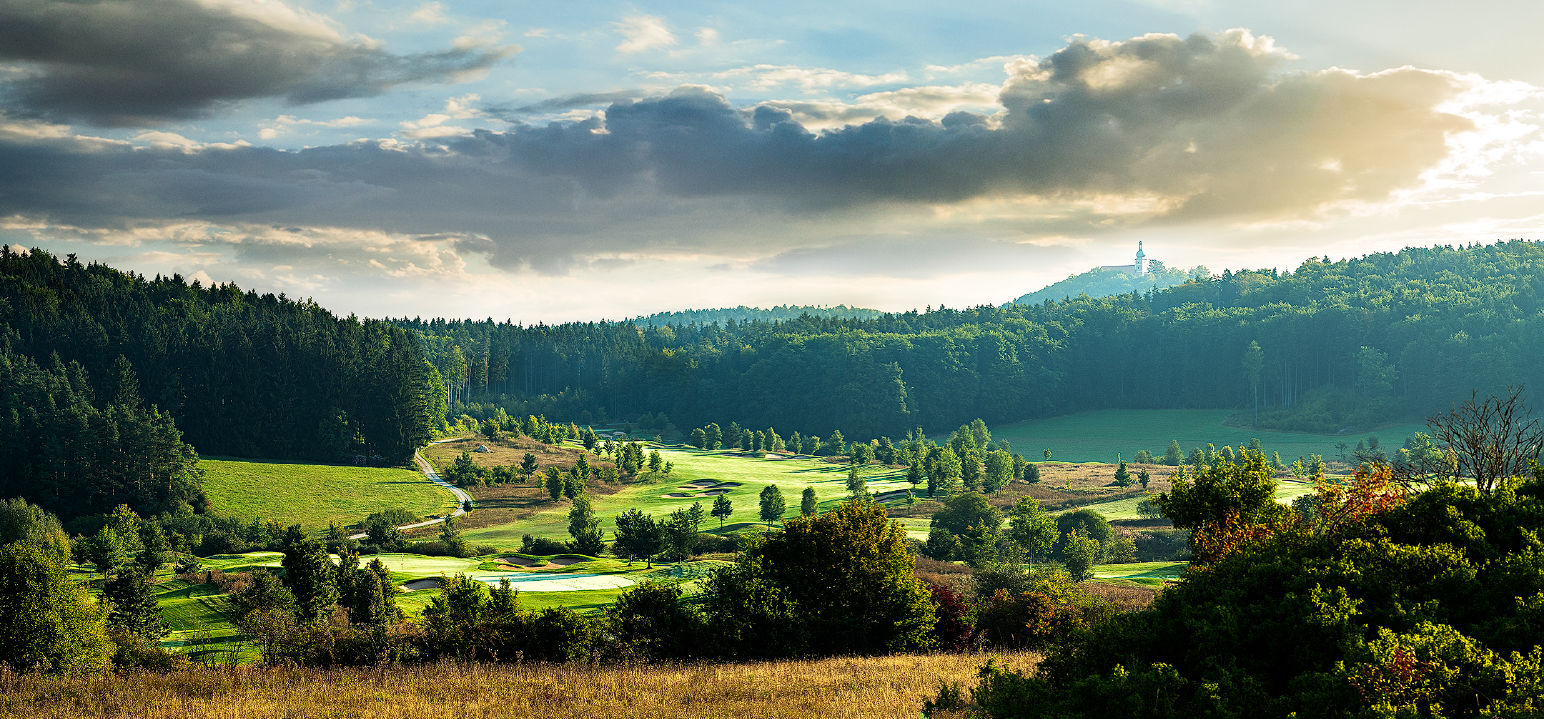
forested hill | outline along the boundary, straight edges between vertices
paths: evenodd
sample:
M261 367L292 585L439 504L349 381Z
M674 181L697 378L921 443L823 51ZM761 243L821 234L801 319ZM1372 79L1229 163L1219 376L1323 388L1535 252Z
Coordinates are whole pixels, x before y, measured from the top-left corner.
M1080 274L1070 276L1053 284L1012 300L1012 304L1035 305L1048 301L1058 301L1085 295L1096 299L1115 295L1164 289L1181 284L1191 279L1200 279L1208 277L1209 273L1205 267L1197 267L1189 270L1167 268L1159 261L1152 261L1148 272L1140 276L1118 269L1096 268Z
M97 264L85 265L70 257L63 261L43 251L17 252L7 247L0 251L0 419L5 426L0 451L0 496L39 497L73 487L101 489L100 466L123 467L143 459L145 467L111 480L135 486L167 481L148 458L174 463L176 431L200 453L251 457L343 460L358 452L403 461L426 440L443 414L443 389L416 336L388 323L337 317L313 303L242 291L232 284L204 287L179 277L149 279ZM140 447L105 423L105 418L132 411L148 414ZM187 500L190 494L160 492L151 506ZM103 502L135 494L132 489L105 491ZM66 517L82 509L45 504Z
M656 327L668 325L698 325L752 322L777 322L797 319L803 316L822 318L855 319L873 319L884 314L877 310L839 305L832 307L778 305L768 309L739 306L734 308L700 309L656 313L627 320L634 324L645 327Z
M1270 271L1230 272L1148 294L1083 297L1047 304L891 314L872 319L797 318L779 323L643 327L628 323L583 323L531 327L468 321L405 322L429 337L431 356L460 401L484 402L580 419L663 413L679 428L734 418L743 424L820 432L836 427L853 436L902 435L908 427L948 428L978 417L997 422L1101 408L1260 407L1261 425L1330 431L1428 414L1475 390L1491 391L1513 382L1544 388L1544 245L1515 241L1486 246L1419 248L1339 262L1310 259L1289 274Z

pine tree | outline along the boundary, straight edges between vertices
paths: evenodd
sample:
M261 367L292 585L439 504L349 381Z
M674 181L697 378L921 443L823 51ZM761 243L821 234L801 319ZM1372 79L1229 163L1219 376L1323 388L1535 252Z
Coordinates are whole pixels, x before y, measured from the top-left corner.
M110 607L106 626L125 631L145 641L160 639L168 633L157 599L146 575L136 566L130 565L116 573L103 587L103 597Z
M809 517L813 516L817 513L818 509L817 497L814 488L807 486L803 491L801 497L801 516Z

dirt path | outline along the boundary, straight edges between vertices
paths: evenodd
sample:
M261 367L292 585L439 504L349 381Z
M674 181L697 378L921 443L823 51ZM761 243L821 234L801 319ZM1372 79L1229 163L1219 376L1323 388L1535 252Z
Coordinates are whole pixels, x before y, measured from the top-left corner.
M456 498L458 503L456 508L448 517L456 517L466 513L465 507L472 502L471 496L463 490L450 484L440 477L434 469L420 453L416 451L413 458L418 468L426 477L430 481L450 491ZM446 518L444 517L401 526L398 528L404 531L432 525L443 522ZM356 540L366 538L368 533L357 533L349 537ZM454 440L441 440L432 444Z

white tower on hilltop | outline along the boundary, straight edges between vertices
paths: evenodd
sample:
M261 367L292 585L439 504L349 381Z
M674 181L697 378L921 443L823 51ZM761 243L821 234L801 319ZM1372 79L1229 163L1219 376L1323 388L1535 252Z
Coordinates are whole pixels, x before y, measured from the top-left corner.
M1142 241L1139 240L1138 250L1137 250L1133 267L1136 275L1141 276L1145 275L1147 271L1147 262L1145 253L1142 247Z

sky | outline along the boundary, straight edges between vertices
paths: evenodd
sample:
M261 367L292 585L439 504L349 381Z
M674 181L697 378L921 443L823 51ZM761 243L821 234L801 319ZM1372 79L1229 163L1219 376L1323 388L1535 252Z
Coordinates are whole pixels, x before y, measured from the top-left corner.
M1093 266L1129 262L1138 242L1168 266L1291 269L1310 256L1351 257L1409 246L1544 238L1544 51L1532 36L1544 23L1544 2L1385 0L1281 3L1187 0L929 3L532 2L511 0L6 0L0 3L0 241L134 270L310 298L342 315L505 318L524 324L621 318L687 308L844 304L894 310L997 304Z

